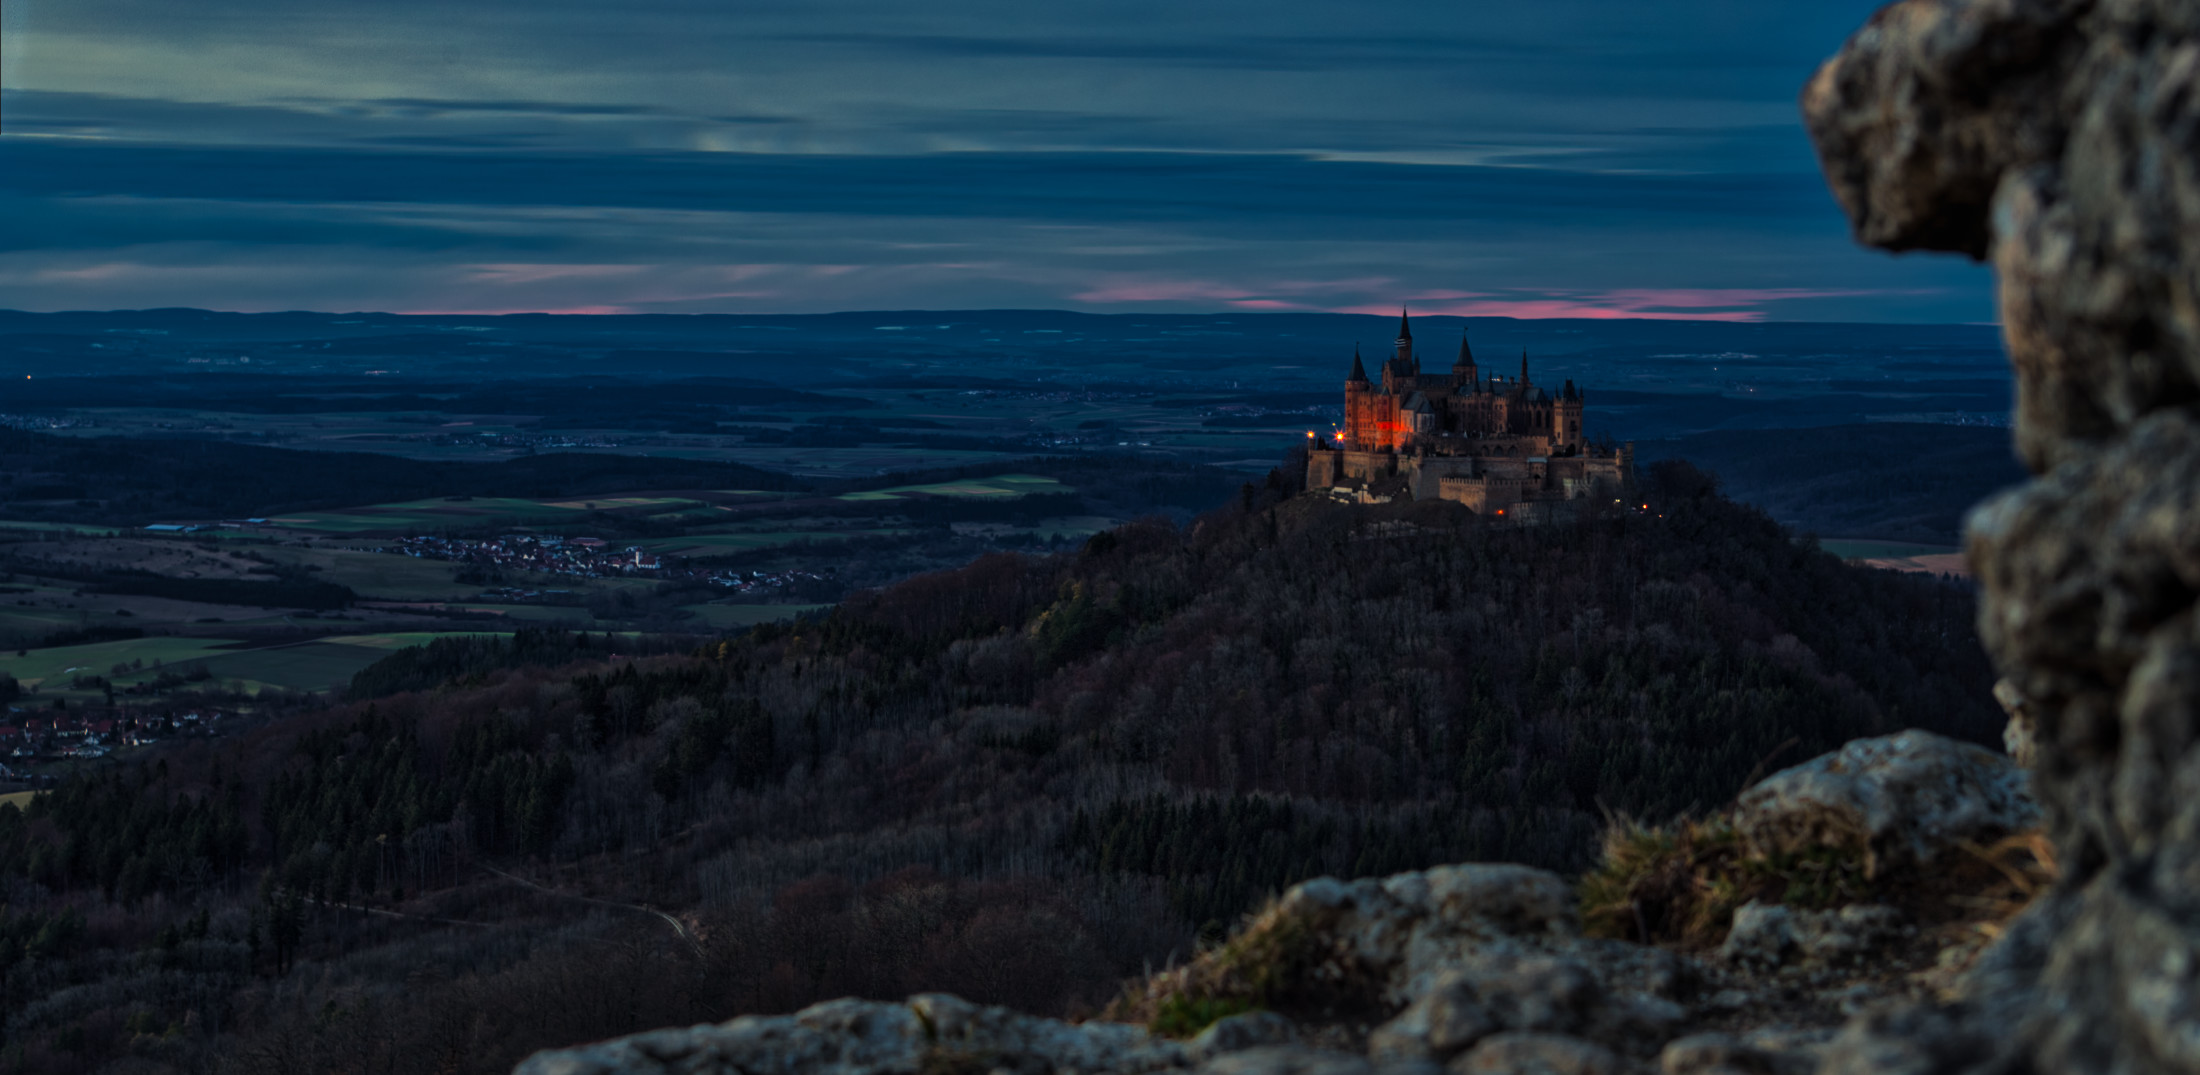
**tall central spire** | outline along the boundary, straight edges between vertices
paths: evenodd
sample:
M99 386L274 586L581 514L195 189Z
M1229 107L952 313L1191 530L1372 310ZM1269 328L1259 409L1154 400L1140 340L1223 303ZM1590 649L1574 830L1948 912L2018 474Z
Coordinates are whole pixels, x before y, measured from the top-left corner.
M1404 307L1402 307L1398 335L1395 341L1396 349L1395 358L1401 362L1409 361L1413 353L1413 347L1408 316Z

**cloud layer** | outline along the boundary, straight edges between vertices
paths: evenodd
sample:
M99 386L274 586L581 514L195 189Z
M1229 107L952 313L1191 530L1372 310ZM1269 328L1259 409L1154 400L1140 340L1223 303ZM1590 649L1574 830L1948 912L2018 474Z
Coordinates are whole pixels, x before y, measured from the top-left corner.
M1790 8L1714 0L1658 5L1582 0L1508 6L1408 3L1366 10L1314 3L1061 4L649 0L612 9L577 2L236 0L216 11L145 0L30 0L5 7L0 143L0 305L34 309L201 305L221 308L735 310L1037 305L1094 309L1357 309L1419 298L1450 312L1556 316L1983 320L1990 312L1983 272L1949 260L1878 258L1849 243L1795 121L1794 88L1872 5L1845 1Z

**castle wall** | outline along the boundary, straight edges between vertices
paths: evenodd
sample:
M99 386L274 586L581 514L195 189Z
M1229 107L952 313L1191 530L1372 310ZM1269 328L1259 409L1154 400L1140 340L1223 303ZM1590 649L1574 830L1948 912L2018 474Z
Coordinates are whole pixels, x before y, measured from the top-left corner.
M1457 477L1468 477L1476 472L1477 458L1469 456L1423 456L1409 457L1401 462L1401 472L1411 469L1411 493L1416 500L1437 499L1441 497L1441 486L1444 481Z
M1333 450L1311 449L1308 454L1306 486L1308 490L1326 489L1338 484L1340 469L1338 457L1341 453Z

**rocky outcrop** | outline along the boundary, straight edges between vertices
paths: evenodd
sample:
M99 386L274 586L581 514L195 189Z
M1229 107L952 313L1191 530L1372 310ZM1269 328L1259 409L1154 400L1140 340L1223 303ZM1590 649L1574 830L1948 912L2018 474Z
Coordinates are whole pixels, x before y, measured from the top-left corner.
M1829 1070L2200 1071L2200 767L2200 227L2200 8L2186 0L1906 0L1878 13L1807 86L1803 105L1830 183L1863 241L1891 249L1939 249L1992 259L2018 392L2017 447L2039 479L1982 506L1972 518L1968 552L1983 587L1982 632L2032 727L2037 785L2064 876L1980 965L1964 1006L1884 1017L1843 1037Z
M1886 867L1911 868L1929 866L1968 843L1981 844L2039 824L2039 810L2029 791L2027 775L2003 756L1928 732L1912 730L1893 736L1853 741L1837 751L1774 775L1742 793L1733 815L1738 832L1762 853L1808 846L1838 846L1853 841L1865 857L1867 875Z
M1111 1014L1134 1022L1063 1023L931 994L896 1003L841 1000L780 1017L743 1017L721 1025L659 1031L532 1057L519 1075L1030 1075L1181 1072L1187 1075L1424 1075L1517 1072L1608 1075L1662 1071L1672 1075L1798 1075L1813 1068L1842 1020L1857 1009L1907 993L1895 951L1916 935L1903 912L1870 902L1817 910L1754 902L1737 913L1724 948L1695 954L1583 935L1574 887L1552 873L1515 865L1466 864L1349 882L1324 877L1294 886L1215 950L1137 985ZM1997 755L1928 735L1908 734L1860 743L1769 777L1751 815L1780 834L1785 855L1868 854L1856 833L1883 832L1890 862L1934 863L1963 842L2030 816L2009 763ZM1155 1036L1141 1024L1194 1006L1211 1012L1255 1008L1219 1019L1186 1042ZM1857 824L1802 825L1785 813L1855 811Z
M951 996L933 994L898 1003L841 1000L820 1004L790 1016L738 1018L720 1025L655 1031L579 1048L539 1053L521 1064L514 1075L732 1075L856 1075L860 1073L982 1074L999 1068L1018 1075L1083 1072L1141 1073L1189 1067L1193 1053L1182 1043L1150 1037L1143 1028L1111 1023L1075 1025L972 1004Z

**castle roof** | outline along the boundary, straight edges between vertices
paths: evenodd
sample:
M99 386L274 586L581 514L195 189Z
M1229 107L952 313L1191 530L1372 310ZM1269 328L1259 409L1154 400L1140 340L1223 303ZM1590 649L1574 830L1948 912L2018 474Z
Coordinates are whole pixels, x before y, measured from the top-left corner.
M1425 394L1419 391L1414 391L1404 403L1402 409L1409 412L1433 412L1433 407Z
M1472 366L1476 363L1466 335L1463 329L1459 351L1455 366Z
M1411 336L1406 308L1401 307L1401 319L1398 331L1398 339L1410 339Z
M1352 369L1348 377L1348 383L1366 383L1370 380L1367 375L1357 346L1355 346Z

